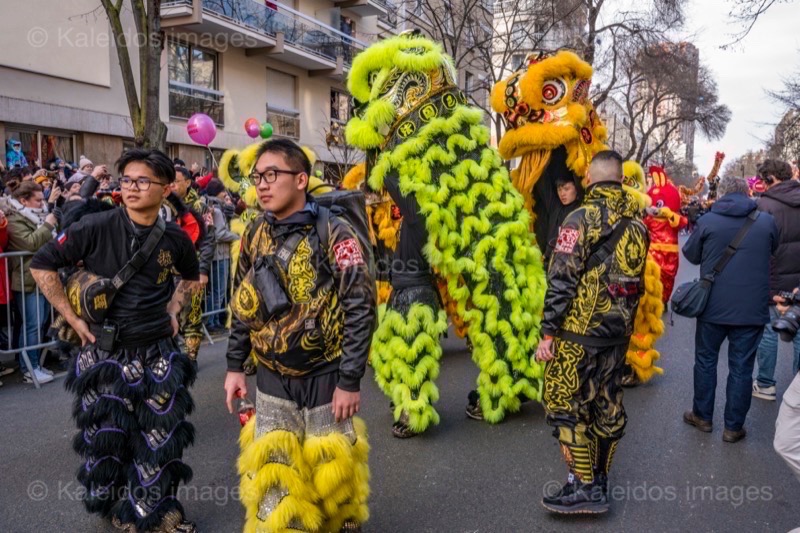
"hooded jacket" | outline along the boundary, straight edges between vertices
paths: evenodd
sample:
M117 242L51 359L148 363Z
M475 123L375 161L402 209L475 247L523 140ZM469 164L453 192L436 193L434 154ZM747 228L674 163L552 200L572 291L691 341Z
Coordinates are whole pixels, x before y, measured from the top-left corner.
M699 320L718 324L736 326L759 326L769 322L769 267L770 257L778 247L779 235L773 217L767 213L761 213L725 269L717 276L711 288L707 305ZM715 202L708 213L699 219L695 230L683 247L683 255L691 264L699 264L701 276L709 275L745 222L748 215L757 207L755 201L740 193L733 193L724 196Z
M562 224L550 263L544 313L541 329L542 333L590 346L610 346L627 343L633 331L634 321L640 297L644 292L644 273L649 242L647 230L640 218L640 206L633 194L624 190L619 182L599 182L587 188L583 205L569 214ZM610 236L623 217L632 219L612 253L598 266L586 271L587 262Z
M782 291L790 292L800 285L800 182L793 180L788 180L776 184L763 193L758 202L758 209L773 216L780 235L777 249L770 263L770 297ZM770 305L774 304L770 298Z
M338 387L348 391L357 391L365 371L372 336L377 318L375 285L361 253L360 244L351 227L337 216L330 216L327 249L322 249L322 243L316 231L317 204L310 200L306 208L282 220L276 220L268 215L257 218L242 236L241 249L234 285L239 288L231 303L234 318L227 357L228 371L241 372L243 364L253 351L261 364L270 371L297 378L317 376L339 370ZM288 264L288 287L283 287L292 306L284 315L270 320L258 330L251 330L240 317L250 316L253 302L246 278L259 257L275 253L295 231L303 235Z

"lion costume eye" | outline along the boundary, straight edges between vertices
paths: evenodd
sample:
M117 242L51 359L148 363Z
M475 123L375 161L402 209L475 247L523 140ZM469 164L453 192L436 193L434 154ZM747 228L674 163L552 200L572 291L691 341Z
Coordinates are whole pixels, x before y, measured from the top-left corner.
M567 86L565 81L559 78L545 81L542 87L542 100L547 105L556 105L566 94L567 90Z

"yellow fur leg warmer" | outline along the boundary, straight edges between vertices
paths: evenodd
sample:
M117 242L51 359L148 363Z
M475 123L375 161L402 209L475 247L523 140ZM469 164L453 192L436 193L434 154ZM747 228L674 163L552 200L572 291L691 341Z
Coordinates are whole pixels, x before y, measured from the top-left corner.
M291 530L319 531L323 524L324 517L317 503L319 498L310 480L311 472L304 457L301 441L297 435L289 431L277 430L268 432L256 439L255 435L256 417L253 417L242 430L240 438L241 453L237 464L240 477L240 488L241 500L246 509L245 533L273 533Z
M312 485L320 499L320 507L326 518L322 531L329 532L338 532L346 522L365 523L369 516L367 501L369 494L369 480L370 476L368 464L369 447L365 423L360 418L353 418L355 442L343 433L335 432L317 436L308 436L303 447L304 458L311 470Z

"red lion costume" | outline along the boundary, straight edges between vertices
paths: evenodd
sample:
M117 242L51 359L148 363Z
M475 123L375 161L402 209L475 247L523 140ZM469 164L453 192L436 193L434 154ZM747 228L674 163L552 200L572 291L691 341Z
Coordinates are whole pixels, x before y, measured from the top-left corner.
M652 207L648 211L648 215L644 221L650 233L651 242L648 254L661 266L661 278L663 286L663 293L662 297L665 304L670 300L679 264L678 236L680 230L688 224L688 219L680 214L681 202L680 192L668 177L662 167L651 166L649 170L653 183L647 194L652 200Z

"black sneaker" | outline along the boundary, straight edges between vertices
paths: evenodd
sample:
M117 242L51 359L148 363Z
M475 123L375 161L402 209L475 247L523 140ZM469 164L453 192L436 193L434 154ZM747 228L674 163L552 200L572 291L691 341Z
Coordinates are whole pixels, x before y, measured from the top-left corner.
M466 416L474 420L482 421L484 420L482 410L480 406L480 400L477 391L473 390L468 395L468 403L466 407Z
M583 483L578 480L574 480L566 483L558 493L552 496L545 496L542 500L542 505L549 511L561 514L599 514L606 513L609 509L607 496L604 492L602 486L591 483Z

